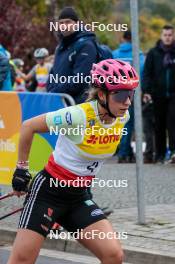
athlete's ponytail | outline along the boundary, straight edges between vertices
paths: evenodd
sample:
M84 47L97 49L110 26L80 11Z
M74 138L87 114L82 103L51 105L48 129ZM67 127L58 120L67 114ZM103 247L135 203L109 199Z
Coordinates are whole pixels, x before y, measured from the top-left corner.
M95 100L99 100L98 94L99 90L103 91L104 93L107 92L103 89L98 87L91 87L87 92L87 97L86 102L92 101Z

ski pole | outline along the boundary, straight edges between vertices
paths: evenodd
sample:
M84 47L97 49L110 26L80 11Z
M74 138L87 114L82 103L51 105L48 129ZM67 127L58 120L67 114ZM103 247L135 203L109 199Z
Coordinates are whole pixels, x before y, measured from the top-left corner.
M0 220L1 220L14 214L18 212L22 211L23 208L19 208L15 210L1 217L0 216Z
M12 192L10 193L8 193L2 196L0 196L0 201L9 197L11 197L15 194Z

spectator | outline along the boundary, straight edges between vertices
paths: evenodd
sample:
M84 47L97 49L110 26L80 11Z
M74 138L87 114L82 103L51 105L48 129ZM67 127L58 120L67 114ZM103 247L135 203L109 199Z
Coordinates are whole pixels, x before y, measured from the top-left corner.
M2 77L2 81L0 78L0 91L12 91L11 75L10 71L10 67L8 58L8 54L7 52L1 44L0 46L0 58L1 64L0 62L1 71L0 73Z
M143 129L145 137L146 146L144 154L144 163L154 163L155 159L155 122L154 113L153 104L152 100L145 100L145 98L143 98L142 112L143 118Z
M47 90L50 92L62 93L66 93L72 96L77 103L83 102L85 100L84 91L88 88L88 84L84 81L84 77L90 75L90 71L92 67L93 62L96 62L97 50L94 42L95 38L95 33L79 30L75 30L76 23L78 25L79 20L77 15L75 11L72 7L65 7L61 12L58 19L60 27L60 34L61 42L56 50L56 54L54 64L50 74L59 78L64 75L67 80L69 76L73 77L78 75L83 76L83 81L75 83L72 78L66 81L65 83L59 81L58 83L49 81L48 82ZM61 31L62 27L67 27L67 31ZM81 40L83 40L83 45L80 47L78 47Z
M128 162L130 163L135 161L135 159L131 145L131 140L134 128L134 109L133 102L129 109L130 116L130 120L127 123L125 127L127 130L128 134L125 136L123 136L121 142L120 147L118 153L118 159L119 163L123 163ZM113 58L120 59L128 62L131 64L133 63L132 50L131 31L126 31L123 35L122 43L119 46L119 48L113 51ZM141 50L139 54L140 58L140 68L141 76L143 72L144 60L144 55L142 51Z
M15 65L12 59L9 60L10 69L11 79L11 83L14 90L15 79L16 77Z
M53 54L49 56L48 56L45 61L48 63L50 63L52 66L54 62L54 54Z
M4 80L8 77L7 76L9 69L9 64L8 60L4 54L0 53L0 91L3 86L3 84Z
M26 91L25 80L21 77L19 73L17 73L15 77L14 88L14 90L18 92L22 92ZM13 60L14 67L15 69L15 73L17 68L18 69L22 72L23 72L24 62L22 59L18 58L14 59Z
M122 40L122 42L119 46L119 48L113 51L113 58L117 58L125 61L127 60L131 63L133 62L132 49L132 44L131 31L129 30L125 32L124 32ZM144 65L145 57L142 51L140 50L139 54L140 62L140 73L141 77L143 75L143 71Z
M34 54L34 58L35 58L37 63L27 75L23 73L18 69L15 71L19 74L17 75L21 77L26 81L31 80L35 80L37 81L36 92L46 92L46 86L49 74L50 71L52 66L51 64L46 62L46 60L49 54L48 50L45 48L39 48L35 50Z
M150 100L154 101L153 102L155 121L155 136L156 154L155 158L157 162L163 163L164 162L167 149L167 143L166 130L168 130L168 135L169 147L171 154L170 162L175 163L175 102L175 51L174 28L170 25L165 25L162 30L161 39L157 42L156 46L149 51L146 60L144 69L143 80L143 90L144 94L143 98L145 102Z

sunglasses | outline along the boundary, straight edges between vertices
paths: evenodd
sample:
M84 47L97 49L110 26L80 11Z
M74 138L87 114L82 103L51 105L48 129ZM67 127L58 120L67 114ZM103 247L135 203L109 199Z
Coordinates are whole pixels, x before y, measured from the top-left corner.
M130 101L132 101L134 96L135 91L133 90L121 90L116 92L112 92L110 93L111 95L113 100L117 102L124 103L128 98L129 96Z

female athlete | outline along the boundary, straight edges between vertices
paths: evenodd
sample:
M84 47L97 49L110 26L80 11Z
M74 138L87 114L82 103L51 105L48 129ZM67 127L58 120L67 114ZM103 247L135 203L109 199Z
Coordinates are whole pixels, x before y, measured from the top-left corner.
M32 118L24 122L22 126L19 144L19 152L17 166L13 176L12 185L15 194L19 196L25 193L31 178L29 171L28 159L33 137L35 133L47 132L57 128L59 131L59 136L55 148L43 170L38 173L31 182L29 189L20 218L18 230L11 255L7 264L34 264L38 255L42 244L49 233L54 223L57 222L69 232L81 232L81 236L76 239L88 249L100 260L102 264L121 264L123 260L123 253L119 240L114 236L109 238L107 234L114 234L112 226L96 203L91 199L87 190L87 185L93 181L94 177L101 167L105 159L111 157L115 152L121 138L121 131L128 119L128 109L133 98L135 88L138 86L139 79L137 73L130 64L118 60L108 59L93 65L91 73L93 78L93 87L90 92L89 97L87 102L74 106L72 106ZM102 231L105 235L101 240L99 235ZM53 184L53 180L57 180L58 185ZM79 180L78 187L73 184ZM75 128L78 128L79 133L75 133Z

